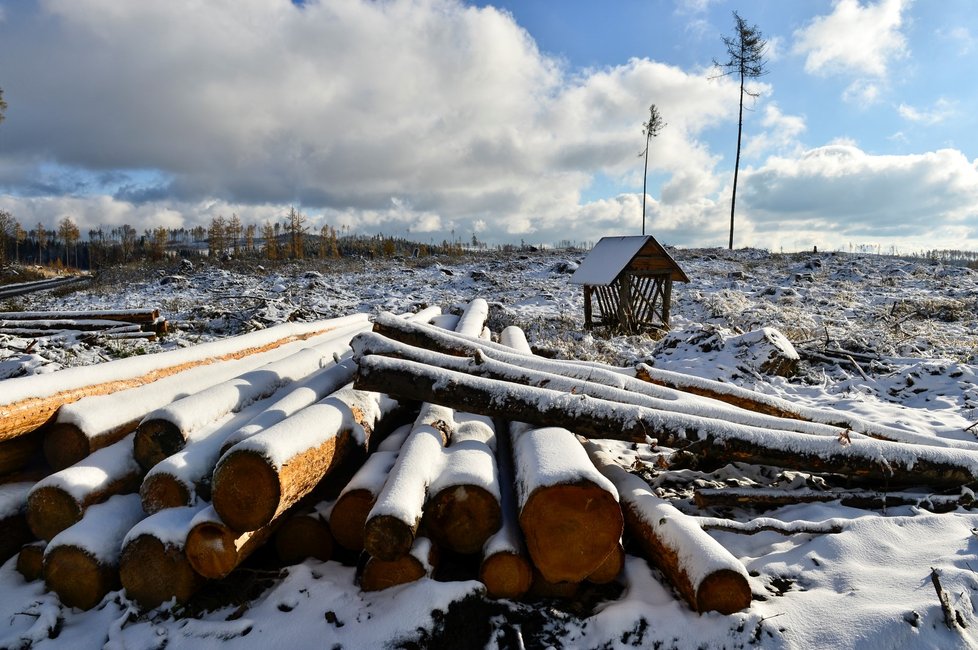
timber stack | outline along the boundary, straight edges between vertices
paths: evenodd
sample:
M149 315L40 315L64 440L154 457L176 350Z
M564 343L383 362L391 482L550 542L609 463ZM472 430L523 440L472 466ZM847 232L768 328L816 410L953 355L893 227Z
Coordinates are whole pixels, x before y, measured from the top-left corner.
M142 339L153 341L169 331L168 321L155 309L92 310L82 311L30 311L0 312L0 333L26 338L34 338L75 335L84 340L97 340Z
M859 419L851 414L808 408L732 386L642 366L632 369L534 356L521 329L506 327L493 342L486 301L476 298L455 318L434 307L405 317L387 313L283 325L195 348L0 382L0 561L17 555L17 568L28 579L41 580L69 606L92 609L117 588L144 610L172 600L181 604L250 561L260 548L274 549L282 564L336 559L359 563L359 588L373 592L429 577L443 578L467 565L492 598L572 597L581 585L624 581L628 554L643 556L691 609L729 614L749 608L753 592L746 568L705 529L753 532L762 527L709 515L785 503L836 499L870 509L911 502L940 512L968 504L947 495L925 503L893 490L883 500L866 485L882 481L890 486L959 488L978 480L978 444L942 439ZM845 478L865 487L799 491L712 487L669 500L629 469L626 452L638 445L658 461L644 470L666 478L674 468L744 462Z

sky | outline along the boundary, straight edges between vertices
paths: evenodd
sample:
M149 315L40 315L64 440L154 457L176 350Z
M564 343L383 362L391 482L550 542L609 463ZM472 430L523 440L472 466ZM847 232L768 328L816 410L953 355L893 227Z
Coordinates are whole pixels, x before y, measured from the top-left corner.
M550 245L642 233L644 123L654 103L666 125L649 145L645 229L662 243L682 247L727 246L737 138L739 82L712 65L728 59L722 37L733 35L735 10L767 40L767 74L749 84L737 194L734 246L787 252L807 249L909 253L937 249L978 249L978 52L978 15L971 0L742 0L736 3L719 0L509 0L491 3L450 0L139 0L0 0L0 84L9 107L0 128L0 205L29 229L71 216L85 234L96 227L188 228L236 213L245 224L281 220L295 205L315 231L325 224L349 233L406 236L421 242L453 239Z

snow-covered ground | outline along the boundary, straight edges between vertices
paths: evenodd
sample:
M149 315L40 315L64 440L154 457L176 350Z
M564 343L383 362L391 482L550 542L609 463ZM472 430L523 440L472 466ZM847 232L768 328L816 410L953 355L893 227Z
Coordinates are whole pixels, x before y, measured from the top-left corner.
M97 286L65 295L39 294L0 302L0 310L105 309L155 307L180 329L160 343L121 342L93 345L72 338L32 341L0 338L0 378L34 374L206 341L292 319L307 320L383 310L401 313L434 304L456 311L477 296L488 300L491 329L520 325L534 348L547 354L626 365L639 363L729 382L812 407L839 409L892 427L958 440L978 440L978 384L978 271L926 261L839 253L775 255L763 251L679 250L674 255L693 282L673 288L672 331L663 338L584 333L581 289L567 282L583 253L535 252L448 259L346 261L337 268L315 264L232 270L202 265L107 274ZM943 648L978 647L978 514L963 508L937 515L911 505L869 511L830 503L788 505L761 513L735 508L698 510L691 502L694 487L824 487L824 479L800 472L736 464L715 468L655 471L656 452L647 445L601 443L686 513L747 521L763 515L785 522L834 522L835 534L710 533L747 566L754 599L749 610L729 616L693 613L640 557L629 556L619 584L587 589L573 601L490 602L482 597L479 582L429 580L376 593L361 593L354 585L355 567L313 560L276 572L260 567L242 569L225 589L247 594L245 600L214 593L210 605L139 612L120 592L112 592L91 612L67 609L38 582L25 583L10 560L0 568L0 647L256 648L319 645L327 647L657 647L904 647ZM756 329L775 327L804 354L798 373L791 379L770 375L760 365ZM948 628L930 574L934 568L960 622ZM825 348L846 350L852 358L829 364L811 360Z

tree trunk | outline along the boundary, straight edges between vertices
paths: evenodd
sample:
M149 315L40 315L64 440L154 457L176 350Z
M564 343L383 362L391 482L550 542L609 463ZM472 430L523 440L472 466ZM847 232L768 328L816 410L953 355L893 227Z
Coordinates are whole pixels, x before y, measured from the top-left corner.
M363 591L377 591L416 581L431 575L438 564L439 558L437 547L428 539L424 537L418 537L413 542L409 551L392 560L383 560L376 557L370 557L365 566L360 581L360 586Z
M213 507L207 507L193 518L190 530L186 538L185 551L187 559L194 570L203 577L211 579L223 579L252 553L269 539L284 519L279 518L255 530L241 533L234 530L224 523Z
M595 571L613 551L621 538L623 522L615 487L596 470L574 435L565 429L552 427L525 431L513 439L514 464L519 521L532 562L548 582L580 582Z
M40 538L49 541L63 530L81 520L86 510L91 506L105 501L115 495L131 493L137 491L142 478L142 471L132 458L132 441L130 436L92 455L88 459L39 481L30 491L27 501L27 518L32 531Z
M285 565L297 564L308 558L313 558L326 563L333 557L334 539L327 522L319 512L296 513L286 518L274 533L274 547L279 560Z
M738 133L735 163L735 168L732 192L729 240L728 249L733 251L734 231L734 222L737 186L738 182L743 120L743 99L745 90L744 85L744 72L741 68L740 75L740 89L739 104Z
M749 607L751 595L747 572L742 563L699 527L695 521L683 514L666 501L655 496L645 482L621 468L609 454L588 442L587 450L595 464L617 487L622 503L628 535L640 543L648 560L658 568L693 609L698 612L715 611L725 614L731 614Z
M213 503L224 522L235 531L255 530L266 525L312 490L326 474L335 469L348 457L352 460L359 454L365 454L371 433L385 416L393 412L399 405L382 394L342 389L324 400L305 409L235 446L222 457L213 474L212 485Z
M424 526L429 536L439 547L461 554L473 554L479 552L489 537L500 529L501 521L501 510L499 500L499 483L492 451L485 445L475 445L457 446L453 443L446 451L445 463L440 474L432 483L429 491L430 495L424 507Z

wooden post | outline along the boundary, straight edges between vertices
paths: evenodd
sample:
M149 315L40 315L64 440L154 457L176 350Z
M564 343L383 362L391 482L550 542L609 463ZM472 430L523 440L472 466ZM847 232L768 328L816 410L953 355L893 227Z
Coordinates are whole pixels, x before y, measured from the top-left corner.
M592 306L591 297L594 290L592 286L588 285L584 285L584 309L585 329L589 330L593 329L592 312Z
M669 328L671 299L672 277L669 275L664 278L664 285L662 297L662 316L663 324L667 330Z
M627 273L623 273L617 280L619 297L618 315L619 326L623 332L631 332L632 326L630 315L630 296L629 277Z

